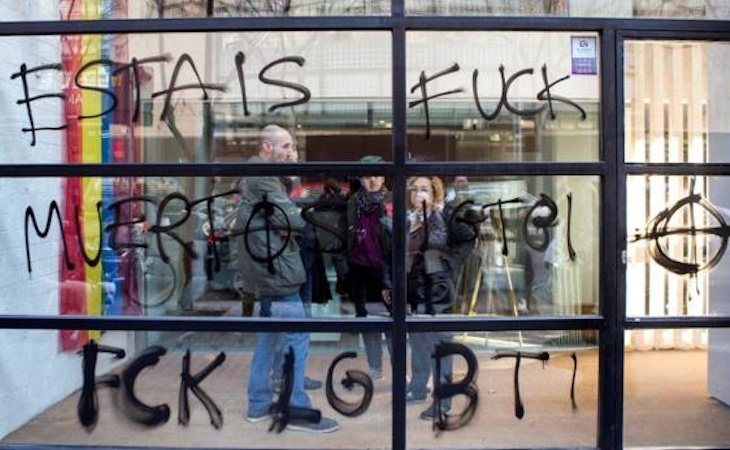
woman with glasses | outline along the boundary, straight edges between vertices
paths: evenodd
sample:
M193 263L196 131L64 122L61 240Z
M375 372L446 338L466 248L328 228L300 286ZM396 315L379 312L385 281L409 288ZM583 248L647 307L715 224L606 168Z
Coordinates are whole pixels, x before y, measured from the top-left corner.
M408 206L407 227L408 231L406 260L407 282L407 300L412 314L450 314L453 310L453 287L451 276L456 267L457 263L451 255L451 248L449 244L448 218L444 209L444 185L440 178L420 176L407 179L407 196ZM429 332L409 335L411 350L411 376L406 397L407 403L418 403L427 401L429 391L427 387L428 381L435 373L435 360L431 357L438 342L449 342L453 339L452 332ZM442 360L440 378L443 384L451 377L453 363L451 357L447 357ZM438 411L436 400L419 416L425 420L432 420ZM450 409L451 403L450 398L440 399L441 411L445 413Z

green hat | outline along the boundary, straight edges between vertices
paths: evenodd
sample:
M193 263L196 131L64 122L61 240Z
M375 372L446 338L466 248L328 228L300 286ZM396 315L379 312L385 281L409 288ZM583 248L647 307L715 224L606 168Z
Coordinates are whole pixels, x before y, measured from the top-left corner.
M371 163L378 163L383 161L382 157L378 155L367 155L360 158L360 162Z

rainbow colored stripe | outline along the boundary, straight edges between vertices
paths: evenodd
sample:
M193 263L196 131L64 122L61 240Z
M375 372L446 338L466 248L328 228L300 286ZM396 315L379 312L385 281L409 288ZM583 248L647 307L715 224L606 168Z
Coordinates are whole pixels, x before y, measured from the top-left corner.
M102 246L101 262L94 266L85 264L78 245L68 245L69 255L76 266L67 268L61 256L59 313L64 314L87 315L114 315L124 313L122 292L130 290L121 284L130 277L119 276L120 267L119 256L109 248L101 226L114 221L106 207L113 202L117 194L113 180L99 177L66 178L63 214L65 239L70 243L83 242L85 254L93 258ZM115 163L112 127L117 112L98 117L79 120L79 116L94 116L110 107L111 98L96 91L78 88L75 84L75 76L79 69L89 62L103 58L126 61L126 45L115 45L115 41L127 38L122 36L82 35L61 36L62 52L62 68L64 72L65 114L67 125L65 144L67 163ZM63 18L70 20L90 20L126 16L126 2L107 0L60 0ZM111 75L112 68L104 65L93 65L83 73L83 84L102 87L116 90ZM100 331L72 330L60 330L61 350L76 350L90 339L98 339ZM101 225L97 206L99 202L102 206ZM80 225L77 236L76 220Z

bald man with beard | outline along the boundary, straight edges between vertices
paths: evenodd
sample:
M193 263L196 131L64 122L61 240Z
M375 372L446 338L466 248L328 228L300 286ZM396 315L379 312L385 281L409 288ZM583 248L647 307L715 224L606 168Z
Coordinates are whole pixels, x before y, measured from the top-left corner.
M256 298L262 317L299 319L306 317L300 294L301 287L306 281L306 275L298 244L291 234L302 232L306 224L297 207L289 198L282 178L275 176L247 177L241 184L241 201L239 205L239 223L245 224L250 222L250 231L240 239L243 248L239 252L239 269L243 277L242 290ZM312 409L312 403L304 388L304 380L309 348L309 332L257 332L248 382L248 403L247 420L254 423L266 420L270 417L274 394L269 378L274 366L277 349L281 344L286 351L292 348L294 357L293 384L289 405L293 407ZM251 157L248 163L278 163L291 162L295 148L291 133L276 125L268 125L261 130L258 155ZM317 424L296 418L289 421L287 428L296 431L325 433L337 430L340 426L335 420L323 417ZM253 207L265 199L275 205L274 214L267 217L261 209L252 217ZM272 253L282 252L271 261L256 261L269 255L269 248ZM266 231L266 219L269 223L270 232Z

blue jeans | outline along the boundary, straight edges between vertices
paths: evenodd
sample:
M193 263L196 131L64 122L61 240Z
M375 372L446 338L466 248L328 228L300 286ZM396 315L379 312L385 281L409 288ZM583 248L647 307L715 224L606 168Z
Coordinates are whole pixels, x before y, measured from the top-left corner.
M296 407L311 408L311 401L304 389L304 375L307 362L309 346L309 333L301 333L285 332L281 333L259 332L256 336L248 383L248 413L257 414L268 410L273 400L273 393L269 382L277 350L280 346L287 350L292 347L294 355L293 388L289 404ZM262 317L304 318L305 314L303 305L298 293L288 295L259 297Z
M426 333L411 333L409 337L412 351L411 358L411 379L409 385L409 389L415 397L425 397L427 393L427 384L429 380L435 373L435 359L431 356L434 354L436 345L440 342L453 342L452 332L428 332ZM441 359L441 383L448 383L448 379L451 378L453 370L453 356L448 356ZM451 399L442 399L442 405L450 407Z
M382 373L382 357L383 353L382 344L382 333L378 332L368 332L362 334L368 366L371 371L378 371ZM392 359L392 340L389 333L385 333L385 338L389 353ZM392 360L391 362L391 368L392 366Z
M382 340L383 333L377 332L367 332L362 334L365 351L369 369L382 372L382 361L383 349ZM383 303L370 303L368 306L368 314L373 317L387 317L391 314ZM385 332L385 339L390 357L392 358L392 340L390 334ZM392 359L391 360L391 368L392 366Z
M300 288L300 296L304 309L305 316L308 318L312 318L312 290L313 280L312 273L309 269L307 272L307 280L304 285ZM288 350L284 345L284 343L281 339L274 359L272 377L274 381L281 381L283 378L283 368L285 355ZM266 312L266 317L271 316L270 312ZM261 305L264 312L264 305ZM270 307L265 311L270 311Z

